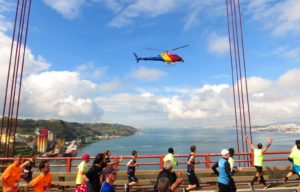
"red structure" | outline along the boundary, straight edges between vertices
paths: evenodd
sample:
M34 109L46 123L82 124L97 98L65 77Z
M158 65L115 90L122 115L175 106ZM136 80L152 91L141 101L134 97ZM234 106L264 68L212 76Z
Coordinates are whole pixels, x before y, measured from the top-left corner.
M49 131L46 129L41 129L38 131L37 140L37 151L42 153L46 152L48 144L48 135Z

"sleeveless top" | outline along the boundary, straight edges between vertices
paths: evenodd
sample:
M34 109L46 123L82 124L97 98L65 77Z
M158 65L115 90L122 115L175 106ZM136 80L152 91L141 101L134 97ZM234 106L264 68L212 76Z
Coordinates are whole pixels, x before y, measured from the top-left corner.
M192 162L190 162L192 163L187 165L187 170L193 170L195 167L195 157ZM188 160L188 162L193 155L194 157L194 155L192 152L190 155L189 153Z
M128 175L132 175L135 174L135 166L129 166L128 169L127 173ZM136 161L136 160L132 158L131 161L132 159L135 165Z
M264 154L262 153L262 149L255 149L254 152L254 165L257 166L262 167L263 165Z

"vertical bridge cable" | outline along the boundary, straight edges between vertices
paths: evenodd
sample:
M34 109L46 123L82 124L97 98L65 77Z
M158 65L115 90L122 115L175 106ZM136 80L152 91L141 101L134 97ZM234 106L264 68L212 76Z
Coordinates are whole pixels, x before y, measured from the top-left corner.
M3 110L1 125L0 140L0 148L2 144L2 142L2 137L4 129L4 125L6 109L6 104L8 88L10 76L11 64L14 46L14 40L15 36L16 26L18 15L19 4L19 0L17 2L17 3L15 16L13 32L12 42L11 46L9 62L7 77L5 93L4 99ZM4 150L3 153L0 153L4 155ZM6 141L6 138L3 139L4 140Z
M15 137L17 125L17 121L19 112L20 99L21 95L21 89L23 74L25 58L27 39L31 4L31 0L22 0L22 5L19 0L17 1L15 19L13 31L12 41L9 61L8 66L7 79L6 84L4 101L2 119L1 126L0 143L1 155L3 154L4 157L8 157L14 154ZM17 32L17 36L15 43L15 37ZM12 67L12 61L14 61L14 65ZM6 107L8 107L8 112L6 111ZM5 146L1 146L3 141L4 145ZM7 100L9 96L9 104ZM23 45L23 52L22 49L22 43ZM17 22L19 23L17 27ZM10 150L10 146L12 147Z
M244 46L244 40L242 26L242 19L240 5L240 0L226 0L227 23L228 27L228 39L230 51L230 57L232 76L233 95L234 103L235 121L237 138L237 144L238 152L250 152L246 140L243 138L249 133L252 142L252 136L250 108L249 101L247 80L245 55ZM250 166L250 157L247 155L243 157L244 165ZM238 105L237 106L236 97L238 101ZM237 115L237 110L239 111L239 115ZM238 131L238 127L240 127L240 132ZM247 116L248 118L248 126L247 123ZM237 89L234 89L236 85ZM228 10L230 6L230 11ZM243 62L243 65L240 63ZM240 146L242 147L240 150Z
M231 37L230 24L229 20L228 5L228 0L226 0L226 8L227 16L228 32L228 36L230 52L230 59L232 75L232 89L233 93L234 107L235 120L236 134L236 139L238 152L240 152L239 136L238 129L237 117L236 106L236 99L235 88L234 83L235 85L234 74L233 64L232 53ZM240 161L240 156L238 156L238 158ZM239 162L239 166L240 166L240 162Z
M25 60L26 50L27 40L28 30L30 15L31 10L31 6L32 0L29 0L29 4L27 18L26 28L24 44L23 48L23 52L22 65L20 77L19 86L18 94L17 98L18 98L17 104L17 108L15 121L14 125L13 140L12 152L12 156L14 156L15 142L15 138L16 130L18 123L19 107L20 103L21 91L22 85L23 73Z
M9 110L7 126L8 133L6 139L7 137L7 144L5 152L6 157L7 156L9 156L9 152L10 144L13 142L10 142L11 138L11 134L12 124L14 116L14 112L16 95L16 89L18 78L20 62L20 58L22 43L23 33L25 17L25 13L27 2L27 0L23 0L22 7L22 11L20 20L19 35L17 47L15 55L15 60L13 78L11 88L11 92L12 90L10 97Z

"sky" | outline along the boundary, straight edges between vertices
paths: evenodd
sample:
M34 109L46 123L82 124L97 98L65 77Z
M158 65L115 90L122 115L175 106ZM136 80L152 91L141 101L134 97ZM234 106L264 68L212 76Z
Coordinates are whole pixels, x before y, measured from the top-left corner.
M64 0L35 0L32 4L23 83L20 111L20 118L47 119L61 119L66 121L119 123L142 128L176 128L233 126L235 122L232 92L230 63L225 0L219 0ZM299 122L300 112L300 80L300 43L300 0L241 0L250 106L253 125ZM0 108L3 108L3 102L16 0L0 0L0 100ZM149 51L144 48L167 50L184 45L190 46L174 51L186 61L173 66L166 66L163 62L135 61L133 51L140 56L157 56L160 51Z

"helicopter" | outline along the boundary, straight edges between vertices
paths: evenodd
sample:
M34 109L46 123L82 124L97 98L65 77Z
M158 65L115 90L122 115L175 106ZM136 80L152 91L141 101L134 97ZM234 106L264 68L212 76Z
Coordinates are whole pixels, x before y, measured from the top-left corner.
M149 61L147 60L154 61L160 61L164 62L168 65L173 65L177 63L178 62L184 62L184 60L178 55L170 53L170 51L173 51L179 49L184 48L190 45L185 45L183 46L182 46L168 50L163 51L162 53L155 57L140 57L135 53L133 53L137 62L138 62L141 60ZM146 48L146 50L147 50L162 51L160 50L150 48Z

